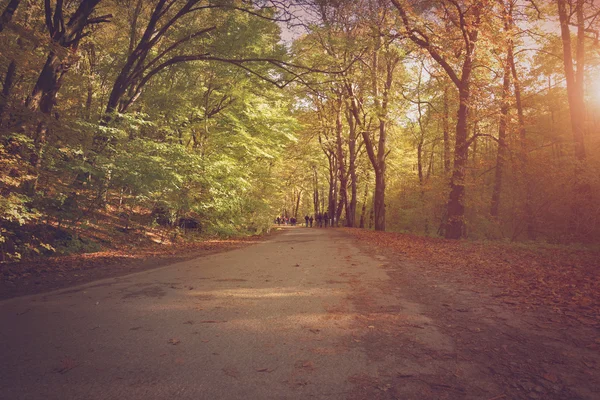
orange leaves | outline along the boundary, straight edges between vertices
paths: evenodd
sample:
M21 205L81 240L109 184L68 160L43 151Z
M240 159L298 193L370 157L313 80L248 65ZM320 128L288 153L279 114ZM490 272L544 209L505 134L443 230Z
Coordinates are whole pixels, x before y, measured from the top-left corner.
M150 245L127 249L127 242L118 242L119 237L115 237L111 244L118 249L106 249L95 253L77 254L44 258L42 263L39 258L20 262L0 264L0 299L26 294L31 294L88 282L95 280L153 268L168 264L201 256L238 248L251 244L259 240L257 237L232 240L208 240L200 242L186 242L168 245ZM188 291L194 288L187 286Z
M394 253L396 260L408 260L421 263L424 273L432 274L456 281L469 279L476 285L486 284L486 290L495 291L501 290L501 295L493 294L494 297L501 297L504 303L522 307L548 306L556 311L566 315L573 313L574 318L586 325L600 325L600 270L597 266L600 259L600 252L595 250L560 248L539 245L526 247L497 242L493 243L483 242L455 241L402 234L353 229L344 230L364 244L374 245Z
M542 375L543 378L548 381L553 383L557 383L558 382L558 378L554 375L549 373L546 373Z

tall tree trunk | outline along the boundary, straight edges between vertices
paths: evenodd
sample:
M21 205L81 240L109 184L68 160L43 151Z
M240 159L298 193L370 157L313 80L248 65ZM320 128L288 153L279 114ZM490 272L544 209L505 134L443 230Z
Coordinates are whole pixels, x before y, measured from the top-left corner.
M51 51L47 58L34 87L31 94L26 101L26 106L33 111L40 111L45 114L51 113L55 103L55 98L60 89L62 81L61 77L68 69L68 63L64 63L55 52Z
M62 60L54 49L50 51L30 96L27 100L27 107L33 110L40 110L44 113L50 113L54 105L55 97L60 89L62 82L62 77L70 67L72 54L77 50L79 43L84 36L84 31L91 22L90 17L96 6L102 0L81 0L77 9L66 24L63 18L62 2L57 3L54 12L50 8L50 1L45 6L46 20L50 36L54 45L64 48L69 52L66 60ZM107 16L94 20L93 23L105 22L109 20L110 16Z
M295 200L294 217L297 221L298 219L298 214L301 197L302 193L302 189L299 189Z
M336 205L337 199L337 176L336 171L337 173L336 157L332 154L329 161L330 165L329 170L329 188L328 205L327 209L328 219L332 220L335 216Z
M61 67L63 63L54 52L50 52L44 65L31 95L28 99L26 105L33 111L39 110L48 118L52 112L55 104L55 98L62 85L62 77L65 71ZM30 164L33 168L33 178L24 185L25 192L32 196L36 190L38 179L38 175L41 166L48 133L48 123L43 119L38 123L33 136L34 149L30 157Z
M0 16L0 31L1 33L4 29L10 22L19 5L21 0L11 0L9 2Z
M578 161L584 161L586 157L584 138L585 107L584 96L585 38L585 33L583 9L585 2L584 0L576 0L575 10L577 31L576 58L576 66L573 65L570 25L570 18L571 16L566 6L570 3L566 0L557 0L557 5L560 23L563 48L563 59L567 89L569 107L570 111L572 132L575 148L575 155Z
M450 192L446 209L445 238L450 239L459 239L465 234L465 206L464 201L466 169L470 142L468 138L468 125L470 94L470 84L476 46L478 38L482 12L485 6L484 2L476 1L470 7L463 9L459 2L452 2L458 13L457 25L464 42L462 49L463 57L461 73L457 73L452 65L431 41L430 37L414 25L406 11L406 5L398 0L391 0L399 13L409 39L428 52L433 59L441 66L458 90L459 98L459 106L457 118L454 162L450 184Z
M388 117L389 95L393 82L395 69L399 61L398 57L387 53L385 68L385 80L381 92L379 89L377 71L379 67L379 55L381 40L378 36L376 46L372 54L371 77L372 93L376 109L378 110L378 118L379 124L377 145L374 144L368 131L362 128L362 134L365 144L367 152L375 173L375 184L373 204L375 230L384 232L386 228L385 203L386 171L386 164L387 150L386 146L387 138L387 123ZM356 106L353 106L356 120L359 121ZM353 104L356 104L356 100L354 99Z
M0 99L0 127L5 123L4 118L4 114L8 105L12 90L15 83L15 79L17 75L17 71L18 67L17 62L13 57L10 62L3 82L2 95ZM20 26L23 29L29 29L32 11L29 2L25 2L26 11L23 20ZM18 36L16 43L20 51L25 51L25 44L22 37ZM10 8L10 4L8 5L7 10Z
M87 54L88 54L89 68L87 87L87 95L85 107L85 119L89 121L91 120L92 114L93 95L94 91L93 83L94 73L96 66L96 57L95 46L92 42L89 47Z
M313 196L314 216L315 216L319 213L320 209L319 194L318 176L316 168L315 167L313 171L314 173L313 186Z
M499 209L503 175L506 158L506 136L509 110L510 82L510 75L511 75L509 54L507 56L504 65L504 72L502 92L502 103L500 109L500 116L498 134L498 147L496 163L495 177L491 201L490 214L492 217L497 218L499 214Z
M374 203L373 205L375 230L380 231L385 231L386 227L385 199L385 194L386 182L385 177L386 167L385 163L375 170L375 182Z
M342 112L342 106L343 102L340 97L336 102L336 156L338 167L338 176L340 185L339 192L339 202L336 211L335 216L332 216L337 223L340 219L343 210L346 210L346 216L348 212L348 198L347 194L348 178L343 150L343 135Z
M443 135L444 153L443 155L444 171L447 175L450 171L451 160L450 147L450 132L449 115L448 92L448 88L444 86L443 105Z
M367 204L368 196L368 186L369 185L365 184L365 188L361 213L360 222L359 228L363 228L365 227L366 217Z
M536 234L535 221L532 208L532 197L530 181L529 164L529 159L528 155L529 151L523 106L522 101L520 80L518 75L514 58L514 44L511 36L509 34L508 58L513 80L515 103L517 111L519 133L520 153L520 174L524 182L525 190L524 217L525 228L528 239L533 240L536 238ZM507 29L511 32L514 26L513 15L513 3L509 2L507 19L508 25Z
M459 93L460 102L457 119L455 150L454 162L450 186L451 189L447 205L447 218L445 230L445 237L448 239L460 239L464 234L465 227L464 216L465 209L464 200L466 169L468 158L468 140L467 142L470 92L470 83L469 78L471 70L471 63L469 62L466 68L463 68L463 78Z
M0 99L0 126L4 125L3 124L4 116L5 109L6 110L14 82L16 74L17 66L16 62L13 58L9 64L3 83L2 93L2 97Z
M356 221L357 193L357 184L356 161L357 155L356 142L357 138L356 129L356 124L349 110L347 110L346 117L349 127L348 147L349 149L349 166L348 164L350 178L351 196L346 208L346 227L356 227Z
M49 1L45 2L46 23L53 45L64 48L68 53L66 59L61 59L54 49L50 50L45 62L32 91L26 102L26 106L33 111L39 111L48 117L52 112L57 94L62 86L63 77L70 67L73 55L76 51L81 40L84 36L84 31L91 22L90 17L96 6L102 0L81 0L76 10L71 16L68 22L64 22L63 2L57 2L53 11ZM34 153L30 158L30 163L34 169L34 178L25 184L26 190L32 194L35 190L37 177L42 160L43 151L48 133L48 127L46 122L43 118L37 125L34 136ZM105 16L93 21L93 23L106 22L111 16Z
M320 197L321 199L320 208L321 212L324 212L325 210L325 191L323 187L321 189L321 193Z

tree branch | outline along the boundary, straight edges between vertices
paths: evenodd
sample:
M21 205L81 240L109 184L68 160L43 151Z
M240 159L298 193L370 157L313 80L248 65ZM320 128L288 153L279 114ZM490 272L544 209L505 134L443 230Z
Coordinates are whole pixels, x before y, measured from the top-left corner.
M403 5L401 5L399 0L391 0L394 5L399 12L403 23L407 31L408 36L414 43L428 51L432 58L438 62L446 72L450 78L457 87L461 85L461 81L456 73L447 61L437 51L431 44L427 35L426 35L411 25ZM421 37L415 36L416 31Z
M160 53L153 59L149 63L142 67L137 69L131 76L131 80L135 81L135 80L156 63L169 52L173 50L182 44L192 39L214 30L217 28L213 26L194 33L189 35L182 38L177 41Z
M45 0L44 5L45 3L45 20L46 26L50 34L50 36L54 36L54 27L52 17L52 9L50 0Z

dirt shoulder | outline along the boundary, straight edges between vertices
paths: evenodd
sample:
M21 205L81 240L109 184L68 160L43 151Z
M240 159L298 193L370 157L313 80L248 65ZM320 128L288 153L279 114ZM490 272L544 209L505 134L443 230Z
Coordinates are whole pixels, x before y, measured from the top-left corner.
M372 360L388 359L389 364L377 376L356 376L357 398L387 399L412 398L461 399L465 398L508 399L595 399L600 397L600 320L598 312L598 271L595 265L599 253L586 250L534 249L498 244L456 242L405 235L345 229L344 233L355 238L363 250L380 258L390 280L369 291L356 290L353 302L363 320L357 322L373 327L361 341Z
M40 258L16 262L0 264L0 300L26 295L36 294L69 287L107 278L116 277L161 267L167 265L208 255L232 250L251 245L260 241L266 240L279 233L279 230L273 230L267 235L226 239L205 239L201 241L185 242L174 244L157 244L142 246L133 246L107 250L92 253Z

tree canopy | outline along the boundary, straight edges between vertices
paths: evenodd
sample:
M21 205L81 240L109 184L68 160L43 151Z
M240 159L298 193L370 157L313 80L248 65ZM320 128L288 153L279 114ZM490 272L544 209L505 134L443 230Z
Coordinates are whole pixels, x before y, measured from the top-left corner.
M0 0L0 243L4 259L57 251L47 232L88 229L102 214L119 218L171 232L191 218L207 235L266 231L277 216L301 218L326 213L334 225L463 238L595 242L600 238L600 178L598 8L582 0L446 0L434 1L380 0L254 0L45 0Z

